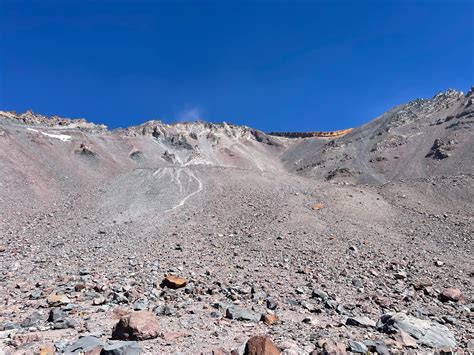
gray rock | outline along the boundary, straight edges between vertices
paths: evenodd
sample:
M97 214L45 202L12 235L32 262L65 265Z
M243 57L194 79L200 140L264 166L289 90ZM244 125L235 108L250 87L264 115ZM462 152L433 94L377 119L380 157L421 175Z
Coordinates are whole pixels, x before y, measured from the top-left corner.
M323 291L318 289L314 289L312 292L312 297L315 298L322 299L320 300L326 301L329 297L327 293Z
M158 305L154 310L155 314L157 315L172 316L176 314L176 312L174 309L167 305Z
M389 355L391 354L385 343L381 340L365 340L363 342L371 353L376 353L380 355Z
M94 348L95 347L100 346L102 347L106 345L99 339L95 337L91 336L85 336L78 339L78 340L64 348L63 351L66 354L73 354L81 352L86 352Z
M350 351L356 353L360 353L365 354L368 352L368 348L364 343L356 341L350 340L349 340L347 344Z
M266 307L271 310L275 310L277 308L277 304L275 300L269 298L269 299L266 300Z
M259 313L249 310L236 306L232 306L234 307L229 307L226 311L226 317L230 319L233 319L243 321L249 321L256 322L260 321L262 315Z
M193 283L189 283L185 286L184 291L187 294L192 294L194 291L194 285Z
M138 311L144 310L147 309L148 305L148 302L144 301L139 301L133 304L133 310Z
M21 325L22 327L27 328L35 326L39 324L42 320L42 316L39 312L35 311L22 322Z
M101 352L100 355L137 355L141 354L141 350L137 341L120 341L104 347Z
M454 336L446 326L427 320L423 320L401 313L394 314L387 314L382 316L377 323L377 330L387 333L394 333L398 330L401 330L407 333L417 340L417 343L426 346L435 348L448 347L456 347L456 342Z
M376 324L376 322L371 319L367 317L349 317L346 321L346 325L355 326L365 328L375 328Z
M59 308L52 308L50 311L48 319L49 322L57 323L56 322L64 320L64 319L66 316L64 312Z

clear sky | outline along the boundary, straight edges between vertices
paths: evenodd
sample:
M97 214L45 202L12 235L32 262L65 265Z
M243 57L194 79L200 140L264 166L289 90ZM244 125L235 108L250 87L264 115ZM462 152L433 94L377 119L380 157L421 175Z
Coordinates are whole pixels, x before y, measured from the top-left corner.
M420 97L430 97L437 92L452 87L466 92L474 83L474 0L418 1L253 1L151 1L66 0L50 1L0 0L0 109L22 111L30 108L37 112L75 118L82 117L114 127L138 124L150 119L161 119L167 122L200 118L209 121L243 124L267 131L331 130L357 126L370 120L395 105Z

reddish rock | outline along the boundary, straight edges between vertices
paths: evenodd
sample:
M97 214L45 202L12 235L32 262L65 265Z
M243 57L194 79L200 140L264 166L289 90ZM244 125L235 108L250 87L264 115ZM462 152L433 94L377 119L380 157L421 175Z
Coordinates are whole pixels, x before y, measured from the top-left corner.
M279 355L280 353L278 349L268 337L264 336L254 336L247 341L245 348L244 355Z
M329 339L323 339L319 341L318 342L318 346L323 349L322 350L322 351L315 350L311 353L315 355L318 354L324 354L339 355L346 354L346 344L342 342L337 342L333 340Z
M112 332L112 339L121 340L141 340L152 339L158 337L160 333L160 329L158 320L156 316L150 312L146 311L140 311L138 312L134 312L127 315L123 316L115 326Z
M20 346L34 342L40 341L41 337L39 333L21 333L13 336L11 340L11 345L15 347L20 347Z
M263 315L262 319L264 323L265 324L269 326L273 325L274 324L278 323L279 319L278 318L275 314L267 314Z
M400 331L396 333L393 337L396 342L403 347L411 348L413 349L417 349L418 345L416 341L412 336L405 332L401 330Z
M54 344L50 343L48 344L41 344L39 347L38 351L39 355L53 355L56 353Z
M47 303L51 306L58 306L67 304L71 302L69 298L65 295L61 295L53 293L54 294L50 294L47 299Z
M463 296L462 292L458 289L454 288L447 288L442 290L439 296L439 299L443 302L453 301L456 302L463 300Z
M174 331L172 332L167 332L162 335L164 340L169 342L172 341L173 341L182 337L186 337L187 335L187 333L183 332Z
M76 284L75 287L75 291L78 292L79 292L85 289L87 287L84 284L80 283L78 284Z
M185 279L181 277L171 275L167 275L164 280L163 278L162 285L165 287L176 289L184 287L187 283L186 279Z

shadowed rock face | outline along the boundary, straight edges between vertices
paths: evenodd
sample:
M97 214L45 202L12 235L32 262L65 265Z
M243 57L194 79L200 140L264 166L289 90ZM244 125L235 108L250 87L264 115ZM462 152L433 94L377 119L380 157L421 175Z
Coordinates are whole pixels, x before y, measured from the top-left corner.
M372 121L345 134L296 133L312 137L295 139L270 135L246 126L197 122L169 125L159 121L111 131L87 122L27 113L0 112L0 326L0 348L11 354L18 350L37 353L42 339L52 339L57 351L140 352L139 346L148 353L225 353L235 349L239 353L281 353L407 352L414 348L421 353L447 351L438 347L469 347L473 293L472 275L474 176L474 155L472 91L465 95L452 90L396 107ZM92 336L79 338L84 333L105 335L102 339ZM105 340L111 335L122 340Z
M351 132L354 129L350 128L349 129L334 131L322 132L324 131L314 132L270 132L269 135L278 136L288 138L339 138Z

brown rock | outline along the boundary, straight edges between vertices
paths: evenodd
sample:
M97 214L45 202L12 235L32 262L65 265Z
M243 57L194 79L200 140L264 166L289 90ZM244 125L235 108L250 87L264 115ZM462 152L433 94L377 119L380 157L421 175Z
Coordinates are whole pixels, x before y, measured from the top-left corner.
M47 299L47 303L51 306L56 306L63 305L67 304L71 302L69 298L65 295L61 295L53 293L49 295Z
M75 291L78 292L79 292L86 288L87 287L83 284L79 283L80 284L76 284L75 287Z
M157 317L153 314L147 311L131 312L129 315L123 316L115 326L112 332L112 339L121 340L141 340L152 339L158 337L160 333L160 329Z
M187 282L186 279L185 279L181 277L171 275L167 275L164 280L163 278L162 284L163 286L168 287L173 289L177 289L185 286Z
M244 355L279 355L280 353L278 349L268 337L264 336L254 336L247 341L245 348Z
M439 296L439 299L443 302L453 301L456 302L463 300L463 296L462 292L458 289L454 288L447 288L442 290Z
M36 333L22 333L14 335L11 340L11 344L15 347L20 347L20 346L34 342L40 341L42 339L41 338L40 334L35 332Z
M413 286L415 290L423 290L428 287L430 287L433 285L431 281L429 280L420 280L413 283Z
M313 205L312 209L315 210L322 210L320 209L324 208L324 204L322 203L315 203L317 204Z
M39 355L52 355L56 354L54 345L50 343L51 344L44 344L40 345L38 351Z
M346 354L346 344L342 342L337 342L333 340L329 339L320 339L322 340L318 341L318 346L323 349L321 350L323 351L316 351L318 350L313 351L313 354L324 354L339 355Z
M175 331L171 331L173 332L167 332L162 334L163 339L166 341L170 342L180 338L188 336L187 335L187 333L183 332Z
M405 332L401 330L400 331L396 333L393 337L395 341L399 343L401 346L414 349L418 348L418 345L416 341L412 336Z
M270 326L274 324L278 323L279 319L278 318L275 314L269 314L271 313L263 315L262 319L265 325Z

